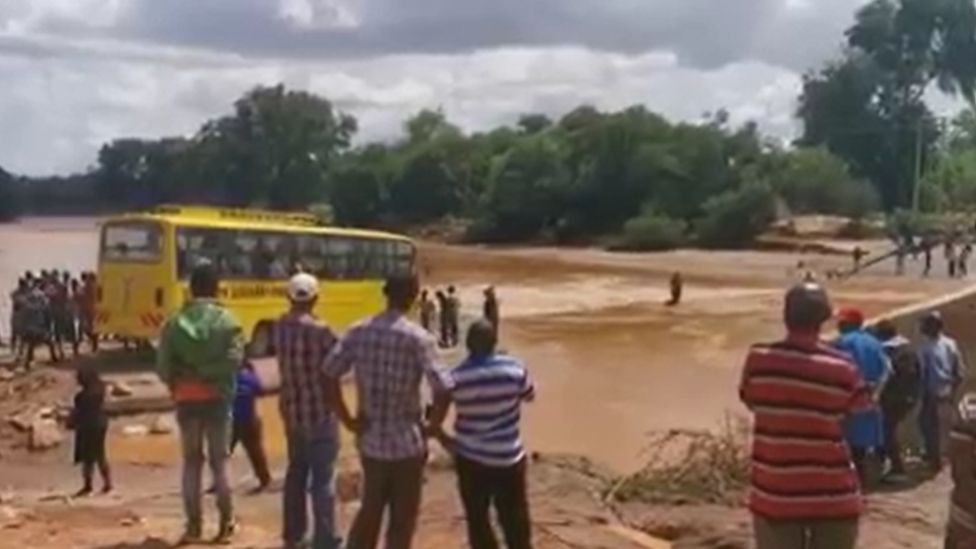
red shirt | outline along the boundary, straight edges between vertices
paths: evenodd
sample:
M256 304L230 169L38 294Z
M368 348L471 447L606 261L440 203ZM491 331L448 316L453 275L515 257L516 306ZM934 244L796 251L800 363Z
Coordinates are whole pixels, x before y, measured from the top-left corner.
M862 506L859 483L843 433L846 415L871 405L870 393L862 381L854 364L848 356L819 342L792 336L784 341L769 345L757 345L752 348L746 361L740 388L741 399L755 414L752 461L750 508L756 514L772 519L819 519L852 518L859 516Z

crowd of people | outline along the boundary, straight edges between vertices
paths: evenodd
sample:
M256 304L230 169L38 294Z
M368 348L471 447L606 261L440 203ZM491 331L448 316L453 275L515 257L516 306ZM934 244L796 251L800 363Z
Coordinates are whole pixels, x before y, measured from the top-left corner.
M964 278L968 276L968 265L973 252L972 234L955 233L941 238L925 237L916 238L909 236L904 237L894 253L895 259L895 271L897 275L903 275L906 267L906 260L909 256L916 261L921 257L924 262L922 274L927 277L932 274L933 262L933 254L937 253L937 249L941 246L946 266L946 275L950 278ZM858 272L862 267L862 260L868 253L861 248L857 246L853 252L854 270Z
M93 351L97 350L98 340L94 333L94 319L97 291L96 274L84 271L77 279L69 271L41 270L39 276L28 270L18 281L17 286L10 295L11 308L10 327L10 348L14 350L15 357L29 369L34 361L36 348L46 346L53 362L64 360L66 356L65 347L69 347L74 355L78 355L82 343L87 340Z
M943 330L943 319L937 310L925 314L919 322L920 343L913 345L887 320L867 329L862 312L847 307L837 313L839 336L830 346L821 340L821 330L834 315L826 289L813 282L804 282L788 291L783 310L787 336L777 343L754 345L746 359L739 396L754 415L750 506L758 549L853 549L857 543L859 519L864 507L862 492L871 482L871 462L885 466L883 480L898 483L906 473L903 447L899 439L900 427L916 409L926 465L931 473L937 473L949 457L955 483L945 548L968 549L976 545L976 393L961 395L966 366L958 346Z
M531 530L526 485L526 454L520 438L520 405L535 398L532 382L520 361L496 351L498 331L498 304L493 288L486 289L485 317L472 323L466 335L467 357L453 369L441 367L437 346L457 344L458 301L453 287L440 297L441 341L430 332L433 314L415 276L394 276L385 281L386 310L351 327L341 339L314 313L321 286L313 275L299 272L287 282L288 311L276 323L271 345L281 373L280 411L285 427L288 453L282 500L282 539L286 548L308 547L309 529L314 549L366 549L376 547L384 523L386 548L409 549L417 526L429 440L439 441L456 460L459 492L465 509L470 545L477 549L499 547L488 518L494 507L509 549L531 548ZM271 481L261 447L260 421L252 405L260 385L242 380L242 371L250 371L239 323L216 299L220 273L205 262L193 269L190 278L191 300L164 325L157 355L159 376L168 385L176 405L184 462L182 489L186 522L182 543L197 543L202 537L201 477L205 461L211 469L219 516L216 542L229 542L237 528L226 464L232 438L245 441L262 489ZM363 471L361 505L347 536L342 536L336 523L333 478L339 447L339 424L354 433ZM349 408L340 384L345 376L353 377L358 396L355 411ZM422 326L408 317L419 296ZM451 406L456 408L453 430L443 428ZM434 401L425 407L422 386L426 384Z
M438 343L441 348L455 348L459 343L461 304L455 287L451 285L445 290L435 290L432 298L429 290L423 289L420 294L419 301L419 316L421 326L429 332L438 336ZM484 298L482 316L494 325L497 331L500 327L500 307L495 288L491 286L484 289Z

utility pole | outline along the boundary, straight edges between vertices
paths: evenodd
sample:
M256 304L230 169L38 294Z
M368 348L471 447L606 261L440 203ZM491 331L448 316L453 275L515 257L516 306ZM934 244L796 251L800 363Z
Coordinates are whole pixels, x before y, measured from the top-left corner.
M923 117L920 116L917 121L916 132L916 142L914 178L912 205L913 212L917 214L919 212L920 200L920 189L922 174L922 167L923 145L922 141L923 135Z

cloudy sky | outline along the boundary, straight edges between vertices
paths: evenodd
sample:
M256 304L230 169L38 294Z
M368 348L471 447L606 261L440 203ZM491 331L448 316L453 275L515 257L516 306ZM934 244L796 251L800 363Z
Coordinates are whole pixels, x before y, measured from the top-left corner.
M121 135L150 137L192 133L205 119L228 112L233 100L252 85L281 83L323 94L360 119L361 139L395 138L403 116L425 107L442 107L453 121L470 130L511 122L523 111L559 115L583 102L610 109L640 102L675 119L695 120L705 111L726 107L736 122L754 118L771 134L788 138L797 128L792 116L801 73L837 53L843 32L862 0L0 0L0 165L9 171L37 175L81 170L93 163L99 144Z

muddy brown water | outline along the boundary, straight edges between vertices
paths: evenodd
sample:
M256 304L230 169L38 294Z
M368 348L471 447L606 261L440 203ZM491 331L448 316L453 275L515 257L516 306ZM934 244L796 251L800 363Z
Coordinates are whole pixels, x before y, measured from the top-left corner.
M458 285L467 318L479 314L482 287L491 283L498 288L503 313L502 346L525 361L538 385L538 401L526 407L524 425L526 443L534 451L582 454L623 471L639 466L648 432L673 428L712 428L720 425L725 417L744 413L736 398L740 363L750 343L780 336L779 308L782 290L798 278L797 260L821 271L846 266L848 259L783 253L686 251L660 254L618 254L582 249L515 248L494 249L426 244L421 246L422 267L428 286ZM14 225L0 225L0 288L10 288L25 269L66 268L76 271L95 267L96 220L84 219L30 219ZM857 305L874 315L959 288L966 282L891 276L881 270L867 276L829 284L837 305ZM116 459L143 463L170 462L176 458L176 437L125 438L113 435L110 448ZM260 402L272 461L284 459L283 433L274 398ZM665 307L668 276L680 269L687 279L684 302L676 308ZM7 318L6 295L0 298L0 316ZM0 329L7 336L5 321Z

